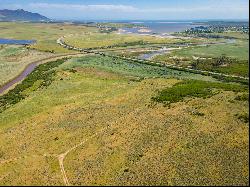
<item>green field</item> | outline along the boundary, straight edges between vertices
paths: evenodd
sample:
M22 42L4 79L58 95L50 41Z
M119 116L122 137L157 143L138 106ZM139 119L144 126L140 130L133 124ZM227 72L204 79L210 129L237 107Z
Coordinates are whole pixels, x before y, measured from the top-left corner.
M235 43L220 44L216 44L205 46L198 46L188 47L177 50L175 50L168 54L160 55L156 56L153 60L165 63L176 64L184 66L191 66L194 64L198 65L196 68L209 71L213 71L222 73L227 74L232 74L234 75L248 77L249 73L248 68L249 67L248 63L249 47L248 48L249 43L248 40L243 40L237 39L239 40L235 40ZM221 66L217 66L211 65L215 62L222 57L225 57L231 59L230 63L221 64Z
M50 23L52 24L44 23L27 23L7 22L1 22L0 25L1 32L0 33L0 37L2 38L21 39L31 40L35 40L38 42L37 43L31 46L31 48L43 51L59 53L71 52L56 44L56 40L60 37L68 34L72 34L88 32L93 32L97 31L97 28L77 25L67 24L56 24Z
M249 34L245 33L237 32L225 32L221 33L214 33L214 35L224 36L229 37L231 37L239 39L245 39L249 40Z
M232 58L235 58L243 60L248 60L249 49L248 45L248 41L243 40L237 40L237 42L233 44L218 44L210 45L202 47L201 46L195 47L184 48L184 49L173 51L174 52L170 54L171 56L186 57L192 59L193 56L198 57L203 57L207 58L218 57L222 55L225 55ZM163 58L165 57L163 56L161 57L157 57L158 59Z
M70 36L63 40L66 42L66 43L76 47L85 48L100 48L110 46L112 47L125 46L143 45L152 44L170 44L174 43L193 42L197 42L195 43L201 42L200 40L192 39L177 39L163 38L151 36L134 35L132 34L125 35L114 33L109 34L93 33L89 33L87 34Z
M140 77L141 78L163 77L169 78L188 79L195 79L211 81L217 81L213 78L208 76L204 76L197 74L188 73L188 72L174 70L163 67L148 65L134 62L130 62L125 60L117 59L113 59L112 57L92 56L88 56L81 58L73 59L63 64L62 66L65 70L74 68L73 69L77 67L92 67L111 72L117 72L124 75Z

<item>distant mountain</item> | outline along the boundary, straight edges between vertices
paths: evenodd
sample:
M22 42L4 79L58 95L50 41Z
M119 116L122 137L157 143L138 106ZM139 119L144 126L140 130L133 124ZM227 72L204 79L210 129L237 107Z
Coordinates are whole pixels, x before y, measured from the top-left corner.
M50 19L37 13L34 13L26 11L22 9L13 10L3 9L5 10L0 10L0 21L24 21L41 22L45 22L50 21Z

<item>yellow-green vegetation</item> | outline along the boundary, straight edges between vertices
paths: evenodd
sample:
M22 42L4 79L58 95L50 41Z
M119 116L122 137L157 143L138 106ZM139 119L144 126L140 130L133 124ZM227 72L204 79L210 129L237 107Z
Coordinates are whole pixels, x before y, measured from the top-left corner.
M174 51L169 55L173 56L182 57L187 57L191 59L192 59L193 56L198 57L203 57L207 58L218 57L224 55L225 55L232 58L236 58L242 60L248 60L249 49L248 44L249 46L249 42L245 40L236 40L236 43L219 44L215 44L206 46L197 46L186 48L179 50ZM155 58L159 60L163 58L164 60L164 56L159 56Z
M200 46L186 47L181 49L175 50L168 54L158 55L153 58L154 61L159 61L163 63L174 64L184 66L190 66L195 69L199 69L209 71L219 72L220 73L233 75L247 77L249 76L249 63L248 59L249 51L249 44L248 40L234 39L235 43L218 44L214 44L205 46Z
M191 42L189 41L196 42L201 42L200 40L192 39L175 39L156 37L152 36L136 35L131 34L125 35L114 33L105 34L101 33L85 33L87 34L79 35L81 34L77 35L70 36L64 39L65 42L70 45L81 48L97 48L110 47L131 46L136 45L157 44L165 44L176 43Z
M229 32L215 33L212 34L217 35L222 36L235 38L240 39L244 39L249 40L249 34L245 33L237 32L231 32L227 31Z
M181 84L182 80L162 78L141 80L130 68L124 69L118 66L119 62L113 60L114 66L113 71L104 68L106 60L110 66L112 59L101 59L98 66L98 57L86 57L79 60L73 59L53 68L53 81L46 87L36 87L42 82L36 79L32 85L33 89L29 89L23 92L27 97L0 113L0 185L65 185L58 158L62 153L67 153L63 161L64 168L69 184L74 185L249 185L249 163L248 158L249 138L248 134L249 126L244 120L244 115L249 113L248 108L248 101L235 99L247 93L244 89L239 93L223 90L208 98L186 98L180 102L172 104L170 110L161 104L153 103L151 98L157 96L158 91L168 88L174 88L177 84ZM85 65L89 61L93 61L95 66ZM126 63L123 67L129 66Z
M41 59L48 57L53 55L51 54L45 53L32 50L29 50L24 47L16 45L1 45L0 48L0 86L17 76L17 75L23 71L28 64L40 59Z
M200 69L209 71L213 71L222 73L227 74L231 74L245 77L249 77L249 61L247 60L240 60L229 58L225 56L223 56L214 58L208 59L197 59L192 61L191 66L196 69Z
M200 97L205 98L210 97L215 94L219 94L215 91L221 90L239 92L244 92L248 91L248 86L244 86L236 84L232 84L215 82L206 82L198 80L186 80L184 81L179 83L170 88L168 88L160 92L159 92L158 96L154 97L153 98L154 101L170 104L176 102L182 101L185 97ZM244 97L243 98L238 96L238 100L242 100Z
M74 59L68 61L61 66L64 70L69 70L73 69L77 67L91 67L100 69L111 72L117 72L123 75L139 77L140 78L147 78L162 77L182 79L192 79L208 81L215 81L217 80L209 76L204 76L199 74L195 74L187 72L170 69L165 67L155 66L140 63L121 59L104 56L84 56L86 57L78 58L72 58Z
M71 24L55 23L27 23L7 22L1 22L0 25L1 32L0 33L0 38L23 39L32 40L36 40L37 44L31 45L30 49L31 48L43 51L50 52L60 53L71 52L57 44L56 41L58 38L64 35L88 32L93 32L97 31L97 28Z

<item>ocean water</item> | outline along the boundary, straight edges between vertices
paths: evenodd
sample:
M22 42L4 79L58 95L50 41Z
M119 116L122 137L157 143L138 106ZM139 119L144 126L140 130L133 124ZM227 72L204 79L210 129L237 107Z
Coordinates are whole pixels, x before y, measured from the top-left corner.
M22 40L8 39L0 38L0 44L20 44L18 45L32 44L36 42L35 40Z
M142 28L122 28L124 34L125 33L132 33L149 34L161 34L161 35L174 33L175 32L179 32L184 31L193 27L200 26L194 22L188 22L190 21L185 22L175 21L141 21L143 22L137 21L133 21L131 22L127 22L129 23L141 25L145 26L148 30L152 30L149 32L140 32L140 29Z

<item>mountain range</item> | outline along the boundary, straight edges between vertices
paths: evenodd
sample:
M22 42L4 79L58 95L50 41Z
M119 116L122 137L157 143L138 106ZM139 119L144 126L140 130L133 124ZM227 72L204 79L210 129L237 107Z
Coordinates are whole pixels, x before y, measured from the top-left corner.
M13 10L3 9L5 10L0 10L0 21L23 21L40 22L45 22L50 21L50 19L44 16L37 13L34 13L26 11L22 9Z

